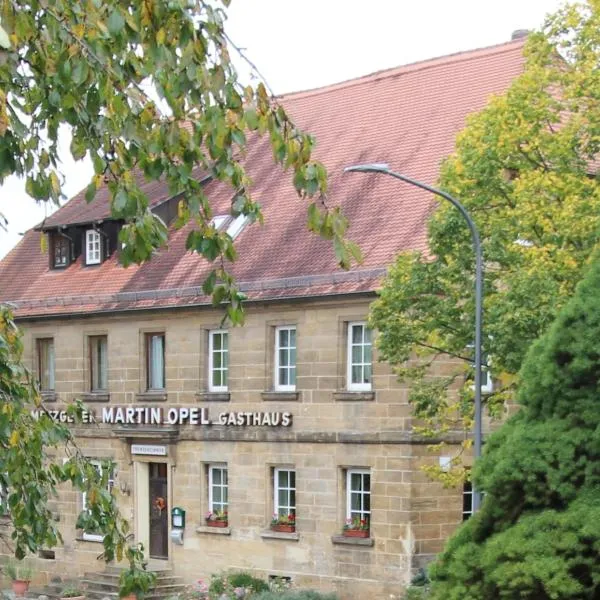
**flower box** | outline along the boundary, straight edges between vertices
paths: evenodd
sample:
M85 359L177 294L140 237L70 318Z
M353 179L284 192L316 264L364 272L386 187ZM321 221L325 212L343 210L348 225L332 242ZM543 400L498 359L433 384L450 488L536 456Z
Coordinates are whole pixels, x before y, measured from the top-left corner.
M278 524L272 524L271 526L271 530L273 531L287 533L294 533L295 531L295 525L291 524L286 524L280 523Z
M228 526L228 521L222 520L220 520L206 519L206 526L211 527L224 528Z
M368 538L369 536L369 530L357 529L346 529L344 530L343 531L343 536L345 537L364 538Z

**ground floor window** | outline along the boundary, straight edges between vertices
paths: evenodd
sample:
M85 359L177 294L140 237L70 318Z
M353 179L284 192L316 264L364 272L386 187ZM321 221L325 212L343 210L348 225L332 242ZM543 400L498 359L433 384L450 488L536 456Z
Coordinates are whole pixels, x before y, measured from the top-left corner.
M222 464L216 465L209 465L208 472L208 489L209 495L208 500L209 512L212 518L227 520L228 508L228 470L226 465Z
M274 469L274 520L283 524L295 524L296 510L296 477L295 470L289 468L282 467Z
M82 535L83 539L89 541L96 541L103 542L103 535L93 531L84 531ZM111 493L114 486L114 474L112 468L111 468L106 479L106 488L109 493ZM102 475L102 469L108 467L99 460L91 460L90 464L95 468L99 475ZM82 492L82 510L88 510L88 501L86 492Z
M370 506L370 489L371 485L370 476L370 471L363 469L348 469L346 473L346 527L355 528L369 529L371 513Z

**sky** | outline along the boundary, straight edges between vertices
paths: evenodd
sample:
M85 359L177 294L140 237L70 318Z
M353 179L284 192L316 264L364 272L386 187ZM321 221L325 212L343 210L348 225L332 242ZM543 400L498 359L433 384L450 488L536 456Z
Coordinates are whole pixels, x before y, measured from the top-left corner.
M226 30L232 40L253 61L275 94L314 88L357 77L380 70L466 50L493 45L510 40L512 32L518 29L535 29L541 26L546 14L553 12L563 4L562 0L408 0L232 0ZM0 211L9 221L6 232L0 227L0 259L19 241L22 233L41 221L55 209L47 205L38 205L24 192L24 181L9 177L0 188ZM92 174L91 165L84 161L74 163L65 151L62 173L65 178L64 191L69 198L88 184ZM242 78L247 71L243 62L236 58ZM68 133L65 132L62 145L68 150Z

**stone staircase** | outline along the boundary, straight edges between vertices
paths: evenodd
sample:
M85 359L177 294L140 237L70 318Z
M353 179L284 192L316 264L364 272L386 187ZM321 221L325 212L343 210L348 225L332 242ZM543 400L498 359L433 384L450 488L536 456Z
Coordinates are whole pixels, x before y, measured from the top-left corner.
M102 600L106 598L113 600L118 600L119 578L122 568L114 566L108 566L104 571L87 573L84 576L81 581L81 585L86 588L85 595L87 600ZM145 596L145 600L163 600L176 595L184 590L185 586L181 577L174 576L171 569L159 569L149 568L157 574L156 586Z

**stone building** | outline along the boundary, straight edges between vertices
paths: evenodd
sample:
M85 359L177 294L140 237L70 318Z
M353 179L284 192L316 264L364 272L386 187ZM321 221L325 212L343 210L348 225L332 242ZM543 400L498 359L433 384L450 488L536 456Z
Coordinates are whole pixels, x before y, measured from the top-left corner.
M264 227L229 217L231 192L216 181L204 184L214 206L215 224L231 232L240 257L231 269L248 296L246 325L232 329L221 324L223 314L200 291L209 264L185 250L186 229L171 229L169 244L146 265L119 267L117 235L121 223L111 218L106 189L89 206L81 193L30 232L0 264L0 300L12 302L25 336L26 360L38 376L47 408L60 420L65 403L79 397L90 411L90 422L77 427L78 442L91 459L114 459L113 485L138 540L144 542L154 563L167 565L190 581L228 567L252 570L261 576L287 576L299 585L338 590L342 598L380 598L399 593L414 571L441 549L445 540L469 510L468 497L428 480L419 467L440 460L413 438L406 387L396 381L388 365L380 363L365 319L384 271L401 249L426 249L426 220L435 203L426 193L389 178L372 175L343 175L344 166L381 161L424 182L435 183L441 160L452 152L455 135L464 127L467 115L483 107L491 94L502 92L521 71L523 39L388 70L346 82L282 97L282 102L299 125L317 137L316 157L326 164L330 177L329 204L341 204L351 223L349 237L361 245L365 262L347 272L338 269L331 245L306 231L304 204L295 195L290 176L273 165L269 143L260 140L249 149L246 164L265 215ZM65 545L38 561L40 570L49 573L101 569L99 536L75 529L77 514L85 507L85 498L64 489L57 504ZM164 186L144 182L153 210L169 223L174 201ZM186 511L181 543L173 540L170 513L175 506ZM364 538L343 536L346 519L363 521ZM294 515L294 531L275 531L270 527L274 512L284 524ZM40 237L47 236L48 253L41 253ZM449 366L441 359L434 368L441 374Z

